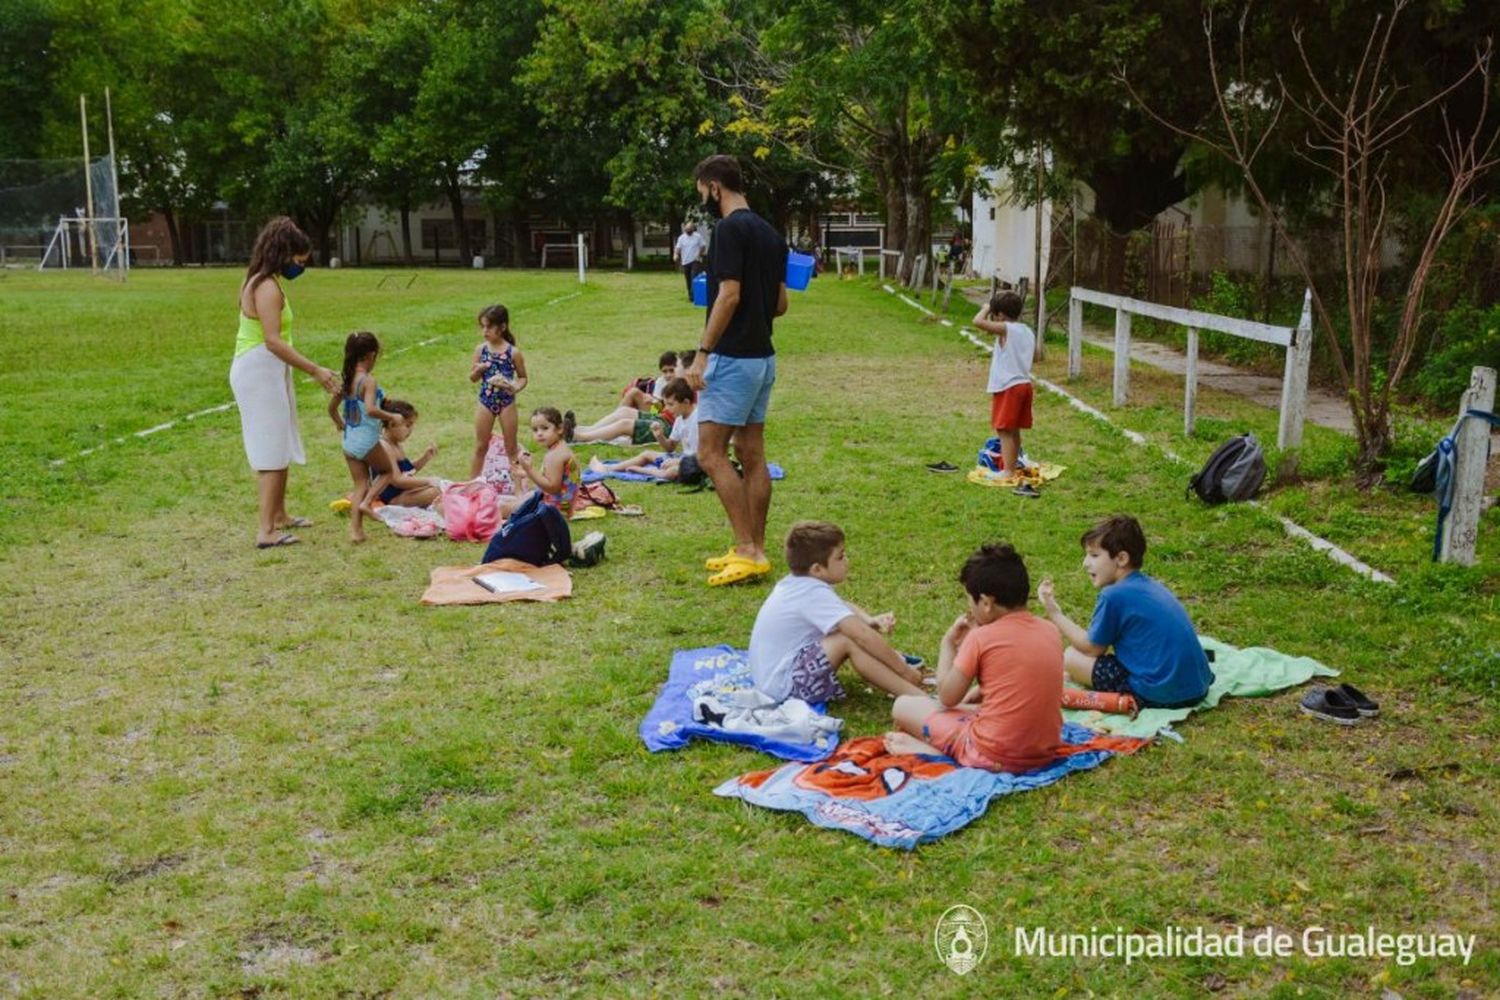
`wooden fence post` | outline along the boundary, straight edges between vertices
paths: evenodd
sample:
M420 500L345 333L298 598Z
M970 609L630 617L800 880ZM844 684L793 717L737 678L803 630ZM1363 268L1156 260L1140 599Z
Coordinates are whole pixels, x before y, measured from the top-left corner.
M1199 331L1194 328L1187 328L1184 416L1184 436L1192 437L1195 429L1195 415L1199 342Z
M1045 359L1045 335L1048 319L1047 305L1045 297L1039 290L1037 301L1037 323L1034 353L1034 360L1039 361Z
M1068 330L1068 375L1070 379L1079 377L1082 372L1081 347L1082 341L1082 302L1073 295L1073 289L1070 289Z
M1128 400L1129 382L1129 354L1131 334L1131 314L1123 308L1116 308L1116 316L1114 342L1113 405L1119 407L1126 405Z
M1475 419L1461 421L1455 441L1452 508L1444 524L1438 561L1474 565L1479 519L1491 430L1487 422ZM1460 403L1460 417L1470 409L1493 412L1497 374L1494 368L1474 367L1470 383Z
M1286 353L1282 395L1278 429L1278 447L1284 450L1299 448L1302 443L1307 404L1309 373L1312 349L1311 289L1305 292L1302 313Z

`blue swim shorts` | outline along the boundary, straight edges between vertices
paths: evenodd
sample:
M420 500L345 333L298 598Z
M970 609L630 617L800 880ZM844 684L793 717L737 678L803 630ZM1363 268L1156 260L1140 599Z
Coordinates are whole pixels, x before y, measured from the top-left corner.
M776 376L776 356L760 358L742 358L711 354L704 372L705 388L699 393L698 412L700 421L735 427L765 423L771 392Z

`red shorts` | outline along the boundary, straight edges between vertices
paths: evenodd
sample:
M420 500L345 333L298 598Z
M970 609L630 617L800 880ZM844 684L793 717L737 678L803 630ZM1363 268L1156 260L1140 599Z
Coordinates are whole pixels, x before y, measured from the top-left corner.
M931 713L923 722L923 733L925 740L951 757L962 766L997 771L1005 769L1001 764L991 758L977 747L972 739L971 728L975 718L974 713L957 709L950 709Z
M1028 429L1032 427L1032 405L1034 393L1033 385L1029 381L1014 385L1003 391L992 395L992 407L991 426L997 430L1011 430Z

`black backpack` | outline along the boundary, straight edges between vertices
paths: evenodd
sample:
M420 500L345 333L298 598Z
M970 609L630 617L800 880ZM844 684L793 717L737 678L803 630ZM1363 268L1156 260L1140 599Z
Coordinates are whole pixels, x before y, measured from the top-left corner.
M542 492L533 491L512 513L491 538L480 563L487 563L506 558L515 559L537 567L562 562L571 554L571 538L567 522L558 510L541 502Z
M1267 472L1264 452L1253 434L1248 433L1231 438L1216 449L1199 472L1190 479L1187 492L1210 504L1249 500L1259 491Z

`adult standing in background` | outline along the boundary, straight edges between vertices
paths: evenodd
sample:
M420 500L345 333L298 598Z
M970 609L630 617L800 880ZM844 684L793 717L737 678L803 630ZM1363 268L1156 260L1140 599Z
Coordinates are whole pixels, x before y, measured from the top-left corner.
M692 281L702 269L700 259L706 248L706 242L703 236L697 232L696 224L690 220L683 224L681 235L677 238L673 252L674 262L681 266L686 282L688 299L692 300Z
M711 587L767 576L771 568L765 549L765 531L771 496L771 483L764 453L764 425L777 369L772 337L772 321L787 312L786 245L776 229L748 208L740 166L732 156L714 155L700 162L693 177L707 215L717 219L708 253L708 314L698 352L686 375L690 385L699 390L699 465L712 480L734 535L734 544L726 554L705 561ZM727 454L731 442L742 470L737 473Z
M304 271L312 249L309 238L290 218L278 217L267 222L256 239L239 296L239 329L229 379L241 417L243 441L249 465L257 472L259 517L256 541L258 549L295 544L301 540L285 529L311 526L305 518L289 516L284 505L290 463L306 464L299 430L291 369L295 367L314 377L330 395L341 391L339 373L311 362L293 347L291 337L293 314L279 279L293 280Z

